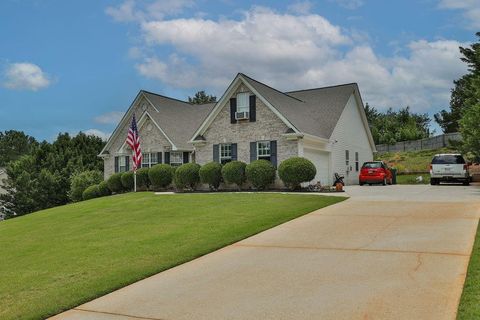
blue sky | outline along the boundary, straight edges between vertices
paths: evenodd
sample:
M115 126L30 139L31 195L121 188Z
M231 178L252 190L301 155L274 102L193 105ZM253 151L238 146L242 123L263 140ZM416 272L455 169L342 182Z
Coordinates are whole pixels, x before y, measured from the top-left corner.
M368 1L360 0L289 1L125 0L118 1L2 0L0 7L0 130L19 129L39 139L51 140L59 133L84 131L105 137L113 130L120 116L128 107L140 88L183 99L201 89L220 96L237 72L242 72L282 90L291 90L358 81L364 101L380 109L409 106L415 111L433 113L448 106L451 82L466 72L466 67L459 59L458 47L475 41L474 31L480 30L480 2L475 0Z

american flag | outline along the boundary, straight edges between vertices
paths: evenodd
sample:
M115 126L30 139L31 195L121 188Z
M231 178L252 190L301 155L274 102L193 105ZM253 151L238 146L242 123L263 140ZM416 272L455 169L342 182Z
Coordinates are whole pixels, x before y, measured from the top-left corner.
M133 159L133 170L135 171L141 165L142 157L142 156L139 137L137 127L135 116L133 114L133 118L130 126L129 129L126 142L129 145L133 152L132 161Z

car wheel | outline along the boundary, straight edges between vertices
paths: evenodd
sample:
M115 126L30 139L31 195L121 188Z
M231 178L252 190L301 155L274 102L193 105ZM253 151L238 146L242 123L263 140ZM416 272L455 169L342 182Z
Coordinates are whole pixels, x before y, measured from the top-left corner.
M437 185L438 183L437 179L433 178L431 178L430 184L433 185Z
M382 184L383 185L385 185L383 186L387 185L387 180L388 179L384 178Z
M362 186L365 184L363 182L359 182L359 185Z
M470 182L471 181L467 180L463 182L464 187L465 186L469 186L470 184Z

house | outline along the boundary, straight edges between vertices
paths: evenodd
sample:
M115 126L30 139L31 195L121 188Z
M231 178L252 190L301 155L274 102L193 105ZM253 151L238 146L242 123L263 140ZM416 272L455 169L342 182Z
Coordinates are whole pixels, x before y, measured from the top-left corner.
M320 181L323 185L332 184L335 171L344 176L347 184L358 184L358 173L363 162L372 160L375 147L365 114L358 86L354 83L320 88L286 92L282 92L240 73L235 78L216 104L196 105L143 91L139 93L100 154L105 159L105 177L115 172L127 171L131 166L131 151L124 143L133 112L137 115L144 160L143 166L147 167L157 163L168 163L176 165L192 161L203 164L213 161L224 163L234 160L239 160L247 163L259 159L267 159L277 166L285 159L295 156L302 156L311 160L317 168L316 181ZM277 181L277 187L282 183Z

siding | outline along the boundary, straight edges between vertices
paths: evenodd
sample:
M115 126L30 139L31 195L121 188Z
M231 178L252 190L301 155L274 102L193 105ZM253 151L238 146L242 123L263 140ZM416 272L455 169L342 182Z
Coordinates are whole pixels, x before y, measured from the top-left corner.
M332 134L331 139L333 143L332 150L332 167L331 177L336 172L345 177L346 184L358 184L358 173L355 169L355 152L359 152L359 167L365 162L373 160L373 151L369 141L366 129L363 123L359 109L354 95L352 95L348 101L346 106ZM350 157L350 164L348 170L346 164L346 159L345 150L349 150Z

